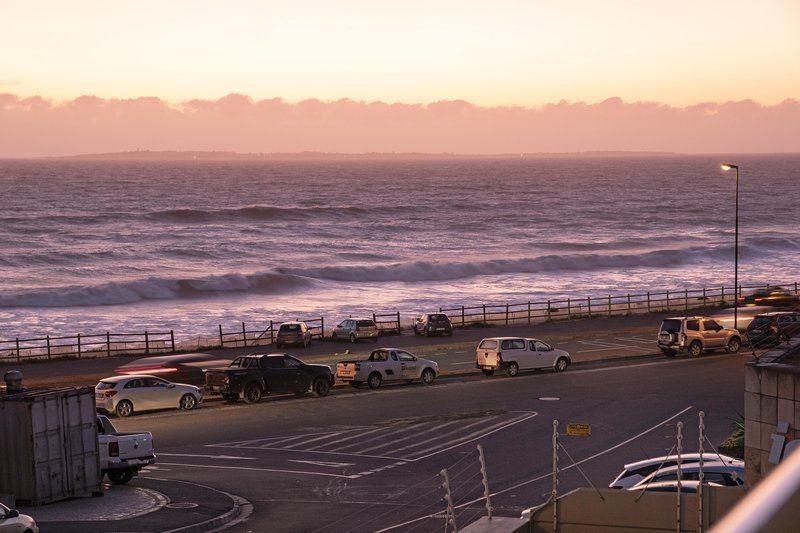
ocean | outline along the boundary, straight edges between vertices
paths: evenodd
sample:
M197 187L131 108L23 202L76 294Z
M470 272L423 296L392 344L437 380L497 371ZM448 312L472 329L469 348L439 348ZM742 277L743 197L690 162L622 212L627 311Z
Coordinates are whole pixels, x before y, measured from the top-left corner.
M800 282L800 155L689 156L640 157L487 158L282 161L142 161L0 160L0 339L45 335L173 329L179 338L215 334L218 326L325 315L329 325L346 316L398 310L406 316L451 305L517 302L569 296L599 296L640 291L733 285L735 173L721 173L719 163L728 158L741 165L740 206L740 280L742 284Z

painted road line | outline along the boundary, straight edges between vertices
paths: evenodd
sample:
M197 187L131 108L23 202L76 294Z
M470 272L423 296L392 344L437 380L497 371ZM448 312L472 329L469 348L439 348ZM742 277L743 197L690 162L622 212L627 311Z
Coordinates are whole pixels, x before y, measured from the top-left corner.
M431 423L427 424L428 428L420 432L416 432L412 434L398 439L394 438L389 442L385 442L364 450L366 452L373 452L378 449L384 448L412 439L416 439L427 433L440 431L447 427L461 423L463 420L454 420L440 424ZM412 425L412 430L416 425L417 429L421 424Z
M211 465L186 464L182 463L160 463L160 464L169 466L193 468L215 469L224 470L234 470L260 472L284 473L289 474L310 475L350 479L356 479L362 476L357 474L351 475L336 474L324 472L301 471L282 469L231 466Z
M653 431L677 418L693 408L689 406L668 418L632 437L604 450L570 465L560 468L560 471L565 471L601 456L629 443ZM385 528L375 531L375 533L383 533L400 528L405 528L410 525L436 516L440 513L437 512L410 520ZM519 488L526 485L551 477L553 473L549 472L535 478L519 483L507 488L493 493L489 495L490 498ZM455 509L459 509L485 501L485 496L455 506Z
M317 466L321 466L333 468L343 468L349 466L354 466L356 463L350 463L328 462L324 461L304 460L298 460L288 459L289 462L309 464Z
M361 453L337 452L333 451L317 450L290 449L266 447L246 447L243 449L248 449L272 451L286 452L303 453L310 453L326 455L337 455L351 457L356 457L372 459L377 459L393 461L397 461L399 458L376 455L369 455ZM204 445L208 447L221 447L218 445Z
M649 340L634 338L618 338L617 340L625 341L630 342L634 342L650 344L655 344L655 341L651 339Z
M179 457L185 457L208 458L215 459L238 460L255 460L258 458L250 457L233 456L223 455L215 455L193 454L189 454L169 453L159 452L157 456L164 457L162 456Z
M299 446L305 446L306 444L329 438L330 437L335 437L340 435L344 432L336 432L326 435L324 435L311 439L284 446L284 448L290 449L295 448Z
M487 434L496 429L507 427L509 423L525 417L518 417L515 419L507 420L482 428L477 431L455 438L448 442L442 443L445 446L457 444L483 437L483 435ZM424 450L422 451L413 452L405 456L410 458L418 454L425 454L428 450ZM421 442L405 448L413 448L425 443ZM439 446L434 446L429 450L436 451ZM463 429L470 427L466 425Z
M353 430L351 435L331 442L327 442L319 445L310 447L305 449L310 451L320 449L329 446L342 443L353 439L358 438L377 432L384 431L390 428L387 427L379 427L374 429L365 431L359 431Z
M452 365L460 365L475 364L475 361L468 361L466 362L454 362L450 364Z
M419 424L409 424L405 426L397 427L390 427L386 429L392 430L391 434L395 442L406 440L409 438L413 438L426 432L413 433L423 428L435 426L431 423L421 423ZM374 442L384 438L385 433L383 433L365 440L351 444L346 445L338 448L339 451L343 451L361 446L365 444ZM398 435L404 434L407 432L411 432L410 436L405 437L398 439Z
M606 341L577 341L578 343L586 345L594 346L598 346L617 347L623 346L623 345L616 343L610 343Z
M394 455L408 450L419 447L438 440L445 439L458 434L470 428L481 425L494 422L500 416L491 416L489 417L481 417L476 421L469 424L459 426L453 430L443 433L440 431L445 425L432 428L436 434L431 438L416 441L403 447L395 448L393 451ZM392 441L384 444L378 447L393 446L397 441ZM457 420L452 423L462 423L464 420ZM444 442L443 445L447 446L451 442ZM438 447L435 445L430 448L435 449Z

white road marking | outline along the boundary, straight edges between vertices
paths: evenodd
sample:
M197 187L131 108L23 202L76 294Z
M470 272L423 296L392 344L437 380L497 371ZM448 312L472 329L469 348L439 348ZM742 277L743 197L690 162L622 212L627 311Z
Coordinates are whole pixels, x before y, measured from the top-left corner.
M288 462L302 463L320 466L335 468L341 468L349 466L354 466L356 463L350 463L328 462L324 461L302 460L295 460L289 459Z
M442 439L447 439L450 435L455 435L469 428L491 422L498 418L497 416L491 416L489 417L480 417L477 421L464 425L460 425L454 430L442 433L440 430L445 426L444 424L440 426L432 428L436 434L431 438L415 441L408 445L401 447L396 447L391 451L395 454L411 449ZM398 440L392 440L377 447L394 446ZM464 422L463 420L454 420L451 424L460 424ZM412 437L418 437L417 434ZM434 450L437 447L433 446Z
M335 432L330 434L299 442L285 446L283 447L289 449L294 448L298 446L302 446L308 443L315 442L324 439L326 439L332 436L334 437L339 435L344 432Z
M163 465L193 468L217 469L224 470L237 470L261 472L286 473L291 474L311 475L351 479L356 479L360 477L358 474L350 475L335 474L323 472L300 471L281 469L262 468L250 467L227 466L211 465L183 464L184 463L159 463Z
M308 453L331 455L338 455L354 457L363 457L373 459L380 459L393 461L397 461L399 458L376 455L371 455L359 453L339 452L320 450L313 450L291 449L267 447L250 446L248 447L235 447L238 448L285 452ZM221 445L205 445L208 447L224 447Z
M468 361L464 362L454 362L450 364L452 365L462 365L473 364L476 362L474 361Z
M389 442L385 442L374 447L365 449L368 452L394 445L400 442L406 441L410 439L416 439L425 434L434 431L440 431L445 428L463 422L460 420L453 420L439 425L433 424L429 424L429 428L423 431L414 433L410 435L400 438L394 438ZM409 428L414 430L414 427L420 425L413 425Z
M305 448L305 450L310 451L341 443L356 438L363 438L363 436L371 434L376 432L385 431L389 427L379 427L374 429L366 431L362 431L354 430L351 435L334 441L324 443L313 447Z
M693 408L689 406L668 418L634 436L606 449L572 464L565 466L559 470L564 471L580 465L601 456L629 443L647 434L677 418ZM375 533L383 533L431 518L439 514L437 512L410 520L385 528L376 531ZM490 497L492 497L508 492L537 481L550 477L552 473L547 473L537 477L514 485L491 494ZM459 509L485 501L485 497L481 497L455 506L455 509Z
M618 338L617 340L629 342L634 342L650 344L654 345L655 341L651 339L651 340L640 339L631 337L632 338Z
M159 456L182 457L187 457L210 458L215 459L238 460L256 460L256 458L252 457L231 456L227 455L214 455L192 454L166 453L160 452L158 454Z
M412 432L422 427L425 427L431 424L417 424L419 425L410 424L406 426L397 428L386 427L387 430L391 429L393 438L397 438L397 436L406 432ZM353 444L346 445L339 448L339 451L343 451L349 449L356 448L370 442L382 439L385 434L378 434L378 435L360 441Z
M616 343L610 343L606 341L577 341L578 343L591 346L605 346L611 348L620 347L624 345Z

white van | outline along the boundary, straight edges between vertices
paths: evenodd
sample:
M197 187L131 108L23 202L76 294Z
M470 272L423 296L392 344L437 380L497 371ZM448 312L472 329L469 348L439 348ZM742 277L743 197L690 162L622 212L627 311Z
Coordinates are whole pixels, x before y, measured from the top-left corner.
M571 362L570 354L563 350L557 349L540 340L531 338L503 337L482 339L476 350L476 367L480 369L488 376L492 375L497 370L505 370L509 376L516 376L520 370L551 368L558 372L564 371Z

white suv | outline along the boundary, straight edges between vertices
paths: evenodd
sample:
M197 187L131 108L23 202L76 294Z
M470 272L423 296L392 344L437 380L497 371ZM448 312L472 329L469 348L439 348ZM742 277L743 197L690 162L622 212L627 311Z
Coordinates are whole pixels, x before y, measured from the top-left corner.
M713 319L701 316L691 316L689 317L676 317L664 319L661 325L657 340L658 346L666 356L672 357L680 350L688 352L691 357L699 357L704 351L714 349L723 348L729 353L737 353L741 346L741 336L737 330L724 328Z

